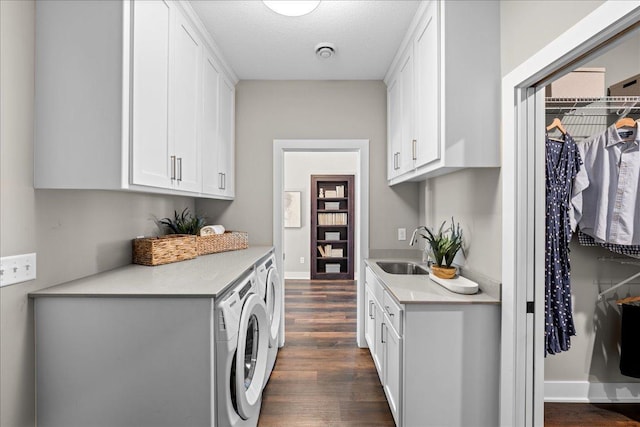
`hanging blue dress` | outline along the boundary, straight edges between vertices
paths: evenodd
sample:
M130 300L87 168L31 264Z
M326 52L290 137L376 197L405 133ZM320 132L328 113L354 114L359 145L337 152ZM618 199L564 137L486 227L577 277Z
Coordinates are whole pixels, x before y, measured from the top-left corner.
M545 250L545 357L548 353L553 354L568 350L570 346L570 337L576 334L572 314L570 283L569 243L572 233L569 215L573 181L582 163L576 143L569 134L565 134L562 141L551 139L547 136L545 145L546 153L546 227Z

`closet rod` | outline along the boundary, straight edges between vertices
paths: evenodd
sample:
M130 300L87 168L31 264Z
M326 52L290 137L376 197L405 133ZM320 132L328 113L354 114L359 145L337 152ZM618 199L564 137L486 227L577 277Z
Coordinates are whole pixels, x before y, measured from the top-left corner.
M610 288L606 289L606 290L599 293L597 298L600 301L604 295L630 282L636 278L640 277L640 271L632 276L616 284Z
M598 260L601 261L606 261L615 262L620 264L631 265L640 265L640 259L619 258L615 257L599 257ZM599 302L604 295L632 281L640 276L640 272L635 274L605 290L599 293L597 298Z

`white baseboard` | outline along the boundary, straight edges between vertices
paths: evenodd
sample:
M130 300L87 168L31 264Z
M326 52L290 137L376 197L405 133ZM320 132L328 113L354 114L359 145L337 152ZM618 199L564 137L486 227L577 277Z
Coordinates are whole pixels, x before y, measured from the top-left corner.
M598 403L640 403L640 383L602 383L583 381L545 381L544 390L544 402Z
M308 272L285 272L284 277L284 279L299 280L309 280L310 278L310 273Z

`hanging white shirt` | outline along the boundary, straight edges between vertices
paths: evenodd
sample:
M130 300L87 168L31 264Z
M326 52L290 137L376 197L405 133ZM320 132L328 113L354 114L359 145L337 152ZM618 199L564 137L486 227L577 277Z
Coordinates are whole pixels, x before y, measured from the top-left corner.
M640 149L640 138L639 125L637 121L635 127L616 129L615 125L610 126L604 133L578 143L578 148L583 164L574 181L572 202L573 210L572 227L575 231L576 225L585 233L593 237L597 242L624 245L640 245Z

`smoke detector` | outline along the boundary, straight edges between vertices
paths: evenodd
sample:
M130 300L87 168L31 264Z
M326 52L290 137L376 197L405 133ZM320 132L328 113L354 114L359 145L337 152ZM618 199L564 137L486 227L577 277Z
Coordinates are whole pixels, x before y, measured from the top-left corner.
M332 57L335 53L335 45L332 43L327 42L323 42L318 44L315 48L315 52L318 57L322 59L328 59Z

